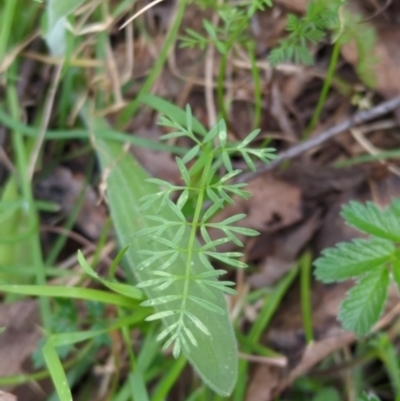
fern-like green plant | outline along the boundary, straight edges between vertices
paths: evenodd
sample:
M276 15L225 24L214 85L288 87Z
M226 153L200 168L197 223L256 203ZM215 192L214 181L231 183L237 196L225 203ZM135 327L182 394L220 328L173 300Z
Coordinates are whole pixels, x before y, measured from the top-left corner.
M251 195L243 189L246 184L234 184L229 181L242 171L232 168L231 155L241 155L251 170L255 168L253 157L268 163L274 156L271 148L253 149L248 146L258 134L259 130L253 132L239 143L229 143L227 139L227 128L223 121L218 122L205 136L199 137L194 134L192 128L192 116L189 106L186 111L187 127L183 126L173 119L162 117L161 125L171 128L173 132L163 136L163 139L185 137L191 140L194 144L183 159L175 158L182 177L183 185L176 185L154 178L148 180L158 187L155 192L144 197L142 209L144 212L155 204L159 205L159 210L166 208L172 212L173 219L167 220L160 215L149 215L144 217L153 224L139 231L136 236L147 236L149 241L158 243L157 248L139 250L144 259L137 267L138 272L147 268L153 277L139 283L138 288L151 289L150 294L159 294L144 301L142 306L155 306L157 311L146 319L150 321L162 319L164 326L157 340L165 340L164 349L173 345L173 356L178 357L183 349L188 354L192 347L196 347L198 334L209 336L210 332L206 322L207 313L224 314L224 310L213 302L216 292L235 293L232 288L233 282L215 280L226 272L220 269L214 270L209 260L210 258L236 268L243 268L247 265L239 259L243 256L241 252L218 252L217 247L232 240L236 245L243 245L238 235L256 236L258 231L236 226L236 222L243 218L244 214L235 215L220 222L213 222L212 218L225 204L234 202L233 195L245 198ZM212 240L209 234L209 229L219 229L223 234L223 238ZM194 206L192 216L188 219L185 214L185 207L190 200ZM204 314L195 316L190 310L190 304L200 306ZM184 254L185 265L173 263ZM196 239L197 233L201 234L203 245L199 244ZM172 229L175 234L168 238L164 233ZM176 203L170 199L175 193L178 197ZM226 170L221 179L218 174L221 170ZM205 207L207 201L210 205Z
M353 202L343 208L342 215L348 224L362 232L370 236L366 239L356 239L350 242L340 243L334 248L324 250L321 257L315 261L316 269L315 273L317 278L325 283L329 283L351 279L356 279L356 284L348 293L346 298L341 304L339 316L344 328L353 332L360 336L368 334L373 326L378 320L384 308L391 276L400 289L400 200L394 199L388 207L382 210L371 202L364 204Z
M339 16L339 9L345 1L342 0L314 0L309 3L307 7L306 13L301 19L292 13L288 15L286 28L289 33L288 36L279 42L279 46L272 50L269 56L269 61L273 66L283 62L292 61L307 65L313 64L313 57L308 47L308 43L320 43L326 36L328 32L337 30L340 25Z
M209 20L203 20L203 26L206 36L189 28L185 30L187 34L181 37L181 47L186 47L193 48L197 46L204 51L208 43L213 43L219 52L224 55L228 53L234 43L244 44L250 42L250 37L247 32L251 17L258 11L265 10L266 7L272 7L273 4L271 0L246 0L234 5L230 3L219 4L218 2L207 0L196 1L196 4L202 8L215 10L218 14L222 23L218 26L214 26Z

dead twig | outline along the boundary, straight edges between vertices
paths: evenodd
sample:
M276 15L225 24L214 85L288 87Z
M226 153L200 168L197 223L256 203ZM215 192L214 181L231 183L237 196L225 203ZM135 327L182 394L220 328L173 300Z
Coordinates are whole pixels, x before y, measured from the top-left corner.
M246 173L243 174L239 177L238 182L247 182L252 180L266 172L275 168L285 161L292 159L317 146L319 146L338 135L355 126L366 122L388 113L400 107L400 95L390 100L384 102L368 110L361 111L357 113L351 118L301 143L300 143L285 151L280 153L274 161L268 165L260 166L256 172Z

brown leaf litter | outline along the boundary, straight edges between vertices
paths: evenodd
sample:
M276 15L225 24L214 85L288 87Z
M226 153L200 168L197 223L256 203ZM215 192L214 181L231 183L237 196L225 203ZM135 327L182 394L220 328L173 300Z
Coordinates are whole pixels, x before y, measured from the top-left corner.
M313 329L315 337L315 341L306 347L301 314L299 286L295 286L287 295L281 305L263 337L263 343L285 355L289 358L289 367L285 369L260 364L256 366L250 381L246 401L268 401L289 387L299 377L307 374L329 355L353 343L357 339L352 333L344 332L337 320L337 315L340 303L348 290L353 284L349 281L328 286L318 282L313 282L311 296ZM363 201L371 199L370 183L364 181L353 187L347 186L346 190L338 194L329 202L333 202L321 223L321 227L315 234L314 248L316 253L341 241L347 241L361 235L358 231L346 225L340 214L341 205L349 200L357 199ZM383 206L389 203L393 196L400 196L400 178L390 175L384 179L380 179L373 184L378 186L379 199L374 199ZM389 324L398 313L400 299L397 289L394 285L390 287L389 296L385 311L387 317L382 318L377 327L381 328ZM259 380L266 374L269 380Z

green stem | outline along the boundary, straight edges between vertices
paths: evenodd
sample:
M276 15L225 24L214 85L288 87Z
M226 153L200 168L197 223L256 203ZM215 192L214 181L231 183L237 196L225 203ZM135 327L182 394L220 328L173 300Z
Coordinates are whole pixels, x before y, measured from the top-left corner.
M21 188L22 196L26 204L28 219L31 225L39 228L39 221L32 194L29 178L27 175L28 169L27 159L22 134L15 130L12 136L13 147L15 151L16 162L19 182ZM39 231L35 229L30 238L30 244L32 251L33 264L35 268L36 276L36 283L39 285L46 285L46 276L45 267L43 261L39 235ZM12 117L17 120L19 119L19 110L17 90L14 85L8 85L7 92L7 97ZM51 310L49 300L40 296L39 302L44 329L50 332L51 328Z
M159 54L156 62L145 82L143 84L135 99L129 104L121 114L117 125L121 128L126 125L129 121L136 113L140 104L140 97L149 92L160 73L178 33L184 14L188 0L180 0L178 3L178 8L175 20L168 34L164 44Z
M308 126L303 134L302 139L307 139L312 131L315 127L321 115L323 107L325 104L332 81L337 64L340 52L341 42L340 37L335 42L332 55L330 61L328 72L326 77L324 83L322 90L320 94L318 102L310 122Z
M261 119L261 111L262 95L261 86L260 73L259 69L257 65L255 53L255 46L248 44L248 51L250 56L251 66L252 75L254 83L254 91L255 111L253 129L257 129L260 125Z
M310 296L311 292L310 286L311 270L311 254L307 251L302 257L300 261L300 266L301 272L300 276L301 288L301 300L302 314L303 324L306 342L308 345L314 340L313 332L311 302Z
M223 54L222 57L219 68L219 72L217 82L217 101L221 116L223 120L228 121L228 117L227 112L225 105L224 94L224 89L225 73L227 65L227 54Z
M4 6L3 15L1 19L0 34L0 65L4 58L7 50L7 46L9 37L11 30L11 26L13 21L16 8L18 0L8 0L4 2Z
M189 287L190 279L192 271L192 264L193 252L195 245L197 229L199 227L200 217L204 201L204 196L206 189L206 182L211 166L213 159L212 155L209 155L203 169L199 189L197 201L193 218L191 226L191 230L188 243L188 249L184 279L183 296L180 311L180 315L179 320L181 325L183 326L183 321L186 304L189 292Z

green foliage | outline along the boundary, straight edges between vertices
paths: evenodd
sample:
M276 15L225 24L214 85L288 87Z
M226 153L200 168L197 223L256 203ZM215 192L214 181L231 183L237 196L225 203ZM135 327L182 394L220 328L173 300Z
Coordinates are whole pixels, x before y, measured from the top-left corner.
M365 393L361 395L363 396L358 397L357 401L380 401L380 399L374 394L370 393L370 394Z
M250 38L246 31L247 31L251 18L255 13L273 5L271 0L245 0L236 5L228 3L218 4L217 2L208 0L202 0L195 3L200 7L215 10L219 15L221 22L220 26L214 26L209 20L203 20L204 35L191 29L186 29L186 35L181 38L181 47L186 47L193 48L197 46L204 50L209 43L213 43L219 52L224 55L228 53L234 43L244 44L249 42Z
M99 137L95 144L107 184L107 199L119 242L122 246L130 245L126 253L127 265L131 268L126 271L129 277L134 274L139 283L148 282L143 289L149 301L164 296L182 297L184 280L175 277L184 277L188 263L188 240L194 231L182 236L176 260L164 271L159 268L170 259L177 245L170 249L169 246L179 230L179 226L174 224L182 213L169 203L169 196L162 196L172 189L171 184L155 180L147 181L149 176L123 147L115 141L107 141ZM198 345L194 347L191 341L189 354L182 345L182 352L193 366L205 384L220 395L226 396L231 394L236 382L238 369L238 357L237 346L223 291L219 287L225 283L218 283L216 277L220 272L213 273L205 255L200 261L199 253L192 252L191 274L197 278L189 283L190 294L196 301L190 300L185 304L186 310L196 321L206 327L206 332L199 330L193 320L186 321ZM222 154L230 153L234 145L228 142L222 133L224 146L218 146L219 151L213 150L211 140L205 147L187 152L186 160L198 153L197 161L190 161L191 167L188 171L191 182L188 202L198 204L199 187L206 162L210 154L219 153L220 160L216 165L223 171ZM172 115L164 122L174 130L170 135L178 137L187 134L193 143L194 148L210 134L206 130L196 129L198 137L193 134L195 127L191 116L187 122L188 113L176 108L169 108ZM89 112L91 108L87 106L82 111L82 115L87 124L96 132L104 130L107 125L103 120L91 116ZM151 239L158 233L151 230L161 224L150 217L162 218L168 226L162 235L168 242ZM153 307L156 313L161 313L180 306L177 298L169 303L155 303ZM160 319L165 329L176 322L179 314L166 314ZM166 253L147 267L142 264L145 260L161 251ZM196 302L197 298L211 302L213 310L224 311L224 314L214 313L204 308L205 302ZM240 144L236 144L234 152L245 154L251 159L251 148L239 148ZM212 294L208 300L203 288L198 283L199 279L208 281L203 287ZM138 235L134 234L143 229L150 229L150 234ZM159 200L148 198L139 203L139 199L151 194ZM194 238L194 249L201 249L197 239ZM145 218L144 213L139 209L144 206L148 208L145 212L150 218ZM171 275L172 282L170 286L165 273ZM204 197L213 195L214 191L209 191ZM216 175L213 184L221 180ZM153 281L162 278L158 285ZM160 271L162 275L152 274L156 271ZM157 288L165 283L166 287L161 289ZM201 210L200 215L204 217L205 211ZM182 169L182 175L186 176L185 169ZM181 225L190 225L179 220ZM147 308L143 308L142 313L147 312ZM137 250L143 250L148 252L141 253ZM230 178L225 173L225 180ZM155 185L162 187L155 190ZM229 258L239 263L236 258ZM223 286L229 291L230 286ZM164 207L160 207L164 199ZM218 129L224 124L220 123ZM138 269L141 264L143 268Z
M309 65L313 64L313 58L311 53L308 48L309 43L317 44L321 42L326 36L328 32L337 30L340 24L339 17L339 9L343 3L343 0L315 0L308 3L306 14L300 18L293 14L288 15L287 23L288 37L280 41L279 46L271 51L269 58L270 65L275 65L287 61Z
M338 40L342 44L354 42L357 50L358 57L356 70L360 78L367 87L374 87L376 80L376 75L374 69L377 59L372 52L375 46L376 40L376 35L374 29L369 25L361 22L361 18L344 11L340 13L340 9L345 5L346 0L314 0L309 3L307 9L306 14L300 18L292 14L288 14L287 25L288 36L279 42L279 46L272 50L269 57L269 61L272 65L276 65L280 63L293 61L297 63L308 65L313 64L313 57L308 47L310 43L315 44L322 42L330 32L334 35L334 40Z
M62 333L73 332L78 329L78 312L75 304L69 299L57 299L55 304L51 328L52 333ZM45 343L45 339L41 339L35 351L32 355L33 364L36 369L43 367L46 364L43 358L42 349ZM64 345L63 347L59 347L57 350L58 355L61 360L65 359L73 349L71 345Z
M203 137L198 137L193 134L191 126L192 116L188 106L186 128L171 118L162 118L161 124L172 129L171 133L164 135L163 139L186 137L193 141L194 145L183 159L175 158L184 183L180 187L158 179L147 180L160 188L155 193L144 196L142 210L146 210L151 206L157 203L159 211L167 207L174 217L171 221L157 215L149 215L145 218L154 224L139 231L135 236L146 236L152 241L160 245L157 251L144 249L138 251L146 257L136 268L140 270L153 267L151 279L138 283L139 288L151 288L160 294L142 303L143 306L166 305L165 309L148 317L149 321L169 317L169 321L159 335L157 340L166 340L163 349L167 348L173 344L173 354L177 359L182 349L189 354L192 347L197 347L197 336L199 332L210 336L209 328L203 321L189 312L187 305L193 303L202 307L204 315L208 313L225 314L224 310L213 303L215 291L235 294L231 287L234 283L227 281L216 281L215 278L224 274L225 270L214 270L208 259L212 258L230 266L242 268L247 265L239 260L244 254L237 252L218 252L216 247L231 241L238 245L243 246L238 235L254 236L258 234L256 231L236 226L236 222L246 216L242 214L233 216L220 222L213 223L211 219L225 204L234 202L233 194L246 199L250 194L242 189L246 184L233 184L228 181L242 171L233 169L231 158L233 154L240 154L250 169L255 170L254 157L267 163L273 157L271 148L255 149L247 147L260 131L254 131L240 143L228 144L226 125L222 120ZM195 208L193 217L189 222L183 213L183 209L191 196L194 200ZM185 269L177 274L173 266L178 256L185 254ZM209 229L219 229L225 236L213 241L209 234ZM203 266L204 272L199 275L194 267L195 257ZM196 245L196 231L200 232L205 245ZM173 294L164 292L172 286L176 286L179 290ZM165 231L171 227L175 234L171 237L165 236ZM227 173L220 178L216 175L223 167ZM172 194L178 194L176 204L170 200ZM207 198L212 202L204 211L204 205ZM185 165L192 162L189 170ZM161 258L166 258L164 262L160 262ZM194 291L197 287L196 296Z
M363 204L354 201L343 207L342 215L348 224L362 232L370 235L369 239L357 239L350 242L338 244L335 248L324 250L321 257L315 261L316 269L315 274L318 279L327 283L349 279L356 279L356 284L348 293L346 298L341 304L339 316L344 328L352 331L359 335L367 335L382 313L386 301L388 288L391 274L399 287L400 279L400 254L398 247L400 240L400 200L393 200L389 207L383 210L379 209L376 205L370 202Z

